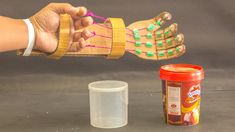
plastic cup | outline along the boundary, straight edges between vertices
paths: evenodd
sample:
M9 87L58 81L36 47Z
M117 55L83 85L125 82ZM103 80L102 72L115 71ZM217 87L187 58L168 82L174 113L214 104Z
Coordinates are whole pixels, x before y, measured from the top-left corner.
M108 81L99 81L91 83L88 85L89 89L90 105L90 117L91 125L95 127L102 128L116 128L121 127L127 125L128 121L128 85L126 82L110 80L106 80Z
M199 123L200 107L201 82L202 79L204 79L204 72L202 67L200 66L189 64L172 64L170 65L166 65L161 67L160 72L160 77L162 80L163 109L164 113L165 120L167 124L178 125L182 125L186 126L191 125L195 125Z

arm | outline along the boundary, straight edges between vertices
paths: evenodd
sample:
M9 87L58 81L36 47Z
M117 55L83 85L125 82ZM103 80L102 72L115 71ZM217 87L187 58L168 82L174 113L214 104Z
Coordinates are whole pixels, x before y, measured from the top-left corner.
M11 51L11 50L24 49L27 47L28 41L28 33L26 24L21 20L17 19L13 19L1 16L0 17L0 52Z
M51 3L44 8L33 16L29 18L34 27L36 38L35 36L35 41L34 50L40 51L44 53L51 53L55 51L57 47L58 43L58 39L59 19L60 14L69 14L72 18L72 25L70 29L71 33L70 39L71 41L68 47L68 51L79 51L85 44L85 40L89 38L89 31L84 29L82 33L77 34L73 31L85 28L93 23L92 17L84 17L88 10L84 7L75 7L67 3ZM0 17L0 52L22 49L26 49L28 42L28 30L26 25L23 20L15 19L4 17Z

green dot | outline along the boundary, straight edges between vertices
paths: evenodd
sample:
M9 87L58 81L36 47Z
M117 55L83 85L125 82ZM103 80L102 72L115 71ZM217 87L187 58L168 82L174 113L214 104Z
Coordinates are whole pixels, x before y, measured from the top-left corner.
M139 30L138 32L138 29L133 29L134 34L138 34Z
M147 28L148 31L152 31L154 28L155 27L154 24L150 24Z
M135 34L134 36L135 40L140 40L140 35L139 34Z
M152 38L152 34L150 33L149 33L145 36L149 39L151 39Z
M162 47L163 46L163 42L162 41L158 41L157 45L158 47Z
M161 26L162 25L160 20L159 20L155 23L159 26Z
M137 41L135 43L136 48L137 47L141 46L141 42Z
M174 41L178 42L178 38L176 37L175 36Z
M169 33L168 29L167 31L164 32L165 35L168 35Z
M154 56L154 53L150 51L146 52L146 54L149 58L150 57Z
M136 54L141 54L143 52L139 49L137 49L135 50Z
M162 51L158 53L159 57L164 57L165 55L164 51Z
M158 38L161 38L162 37L162 33L161 32L157 32L156 34Z
M168 55L171 56L173 55L173 50L168 50Z
M168 45L171 45L172 43L171 39L168 39L166 40Z
M151 42L146 42L146 47L151 48L153 46Z
M176 49L177 54L178 53L180 52L180 48L178 46Z

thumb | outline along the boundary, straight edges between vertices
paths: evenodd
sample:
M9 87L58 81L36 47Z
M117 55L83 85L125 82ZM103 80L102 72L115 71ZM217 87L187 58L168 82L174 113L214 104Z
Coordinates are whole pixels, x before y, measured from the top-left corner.
M52 3L50 4L49 5L49 6L52 10L58 14L68 14L74 19L76 19L80 17L85 15L87 11L86 8L82 7L75 7L68 3Z

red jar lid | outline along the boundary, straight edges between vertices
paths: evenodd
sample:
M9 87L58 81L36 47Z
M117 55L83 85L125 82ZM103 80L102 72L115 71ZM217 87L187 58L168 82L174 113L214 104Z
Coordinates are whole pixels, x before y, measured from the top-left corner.
M203 79L204 79L204 72L202 67L197 65L189 64L169 64L171 65L167 65L161 66L160 71L160 77L162 80L175 81L185 82L192 81L199 81Z

